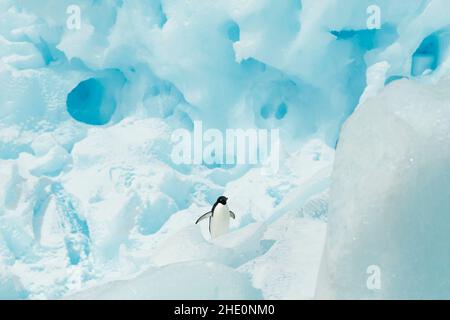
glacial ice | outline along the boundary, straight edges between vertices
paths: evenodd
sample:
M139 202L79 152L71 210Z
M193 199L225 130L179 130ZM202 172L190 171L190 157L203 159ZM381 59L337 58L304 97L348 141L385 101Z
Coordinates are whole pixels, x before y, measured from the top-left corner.
M450 218L450 174L447 168L450 160L450 78L433 84L423 84L408 80L400 80L391 84L376 96L363 103L344 125L336 154L329 203L327 240L317 293L317 298L360 299L440 299L450 297L450 270L450 257L448 253ZM379 268L380 286L379 290L369 290L366 284L370 265Z
M0 0L0 298L56 299L61 298L313 298L328 224L328 232L317 297L348 297L339 290L345 281L349 297L406 297L402 290L411 289L410 297L419 297L418 287L423 286L423 297L449 297L445 289L433 290L434 285L447 274L443 267L446 257L432 254L444 248L446 219L444 213L449 198L444 198L446 149L449 142L445 92L450 68L448 0L377 1L381 15L380 29L367 29L369 0L279 0L210 0L197 4L187 0L128 0L78 1L81 15L80 30L67 28L69 1ZM249 165L176 165L171 159L171 133L180 127L191 131L195 120L208 127L223 131L228 128L280 129L281 146L280 169L276 175L262 175L260 168ZM237 216L230 233L214 242L209 240L207 224L196 226L192 224L222 193L230 197L230 206ZM426 255L428 261L405 266L412 248L405 241L421 225L422 236L412 240L424 255L436 238L426 236L434 228L443 241ZM367 263L381 266L383 290L373 292L364 287ZM421 272L434 266L432 275L411 281L413 272ZM371 237L385 230L393 232L376 243ZM407 182L416 179L427 185L424 191ZM383 246L392 248L382 260L378 259ZM350 225L362 242L352 243ZM332 176L336 143L338 147L336 169ZM327 261L336 263L335 269L324 269ZM373 207L383 196L387 197L380 208ZM368 174L376 184L361 180ZM372 229L365 226L366 220L377 226ZM363 246L374 256L364 256ZM362 183L356 191L350 183ZM398 212L385 218L382 212ZM351 114L342 134L341 127ZM342 205L354 206L343 212Z

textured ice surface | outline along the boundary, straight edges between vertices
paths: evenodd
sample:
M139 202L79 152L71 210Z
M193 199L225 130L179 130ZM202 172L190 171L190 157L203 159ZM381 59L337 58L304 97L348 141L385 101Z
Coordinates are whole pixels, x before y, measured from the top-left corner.
M401 299L450 298L450 257L448 253L450 218L450 173L447 168L450 160L450 81L446 80L433 84L420 84L407 80L400 80L390 85L376 97L366 100L344 125L336 155L331 193L327 241L317 294L318 298L364 298ZM381 280L379 290L370 290L365 281L369 278L367 271L370 266L377 266Z
M0 298L29 298L36 299L70 297L112 298L116 297L163 298L312 298L325 236L329 197L328 192L335 148L341 126L361 101L361 109L378 100L386 110L383 88L387 84L404 100L411 95L398 84L402 78L432 83L449 74L449 4L448 0L377 1L381 15L380 29L367 29L369 0L246 0L204 0L200 4L187 0L131 0L77 1L81 12L80 29L69 29L67 9L74 1L0 0ZM232 166L175 165L170 159L172 131L179 128L191 130L194 121L201 120L205 128L241 128L280 129L281 145L280 172L264 177L259 169L248 165ZM218 242L209 242L207 224L193 227L193 223L222 194L227 195L237 218L232 224L232 232ZM394 148L402 151L421 128L415 102L421 100L413 94L401 114L415 126ZM177 276L184 281L180 268L191 274L205 295L195 296L184 287L162 289L162 282ZM355 134L360 149L367 148L362 133L370 133L370 121L359 125L361 132ZM430 99L441 99L434 89L416 89ZM432 121L437 114L422 112L419 117ZM383 147L394 145L382 140L370 150ZM438 150L423 147L425 156ZM432 130L445 127L445 118ZM141 279L155 284L141 287ZM443 147L449 138L441 135ZM208 278L216 287L207 287ZM353 160L348 156L338 164ZM203 280L201 270L208 270Z

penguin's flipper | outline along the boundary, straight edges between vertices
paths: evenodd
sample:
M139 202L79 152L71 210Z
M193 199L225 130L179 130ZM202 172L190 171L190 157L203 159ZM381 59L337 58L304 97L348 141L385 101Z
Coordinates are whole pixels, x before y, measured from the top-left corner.
M235 215L233 211L229 210L231 211L229 211L231 218L235 219Z
M195 223L196 224L201 221L205 219L210 217L212 214L212 212L210 211L206 213L199 217Z

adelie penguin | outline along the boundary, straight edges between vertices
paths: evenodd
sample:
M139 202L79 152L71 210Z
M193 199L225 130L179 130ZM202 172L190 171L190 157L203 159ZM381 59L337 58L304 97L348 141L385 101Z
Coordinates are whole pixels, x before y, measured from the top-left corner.
M228 232L230 221L230 217L235 219L235 214L229 210L227 203L228 198L224 196L220 196L217 200L212 207L211 211L204 214L196 221L196 224L204 219L209 218L209 229L212 239L216 238Z

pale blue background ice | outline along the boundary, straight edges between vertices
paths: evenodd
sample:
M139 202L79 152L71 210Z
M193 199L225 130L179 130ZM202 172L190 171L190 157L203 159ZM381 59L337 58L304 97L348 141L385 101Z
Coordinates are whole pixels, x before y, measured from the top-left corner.
M321 257L326 239L328 207L332 208L328 239L342 239L343 246L335 245L331 260L345 257L350 265L335 260L341 270L350 270L342 281L355 284L354 296L363 296L366 272L355 268L346 254L348 248L380 252L373 240L355 248L347 242L343 215L353 221L364 211L368 215L381 198L372 195L389 193L398 186L380 183L385 189L360 194L351 210L340 211L340 204L357 192L351 188L329 194L330 181L339 191L343 183L362 176L370 166L370 158L349 169L346 164L365 148L380 151L394 139L391 135L372 140L359 133L372 125L384 133L384 114L363 117L348 134L351 147L343 148L339 170L331 177L334 155L342 124L360 104L363 113L366 102L377 101L380 106L395 105L399 96L409 96L411 88L404 79L430 86L449 75L450 3L446 0L275 0L136 0L74 1L0 0L0 298L60 298L64 297L115 298L314 298ZM259 169L248 166L179 166L170 161L171 133L178 128L192 129L194 120L201 120L206 128L279 128L282 142L281 170L274 176L262 176ZM192 224L221 194L226 194L237 217L232 226L233 232L214 244L208 240L206 225L196 226ZM440 116L445 122L442 131L429 133L429 140L437 135L447 144L448 113L444 107L439 115L419 118L434 129ZM67 6L75 4L81 8L81 29L67 29ZM380 7L380 29L367 29L368 7L375 4ZM323 296L341 296L334 290L342 283L321 276ZM407 109L389 111L414 115L416 97L403 102ZM449 101L444 97L426 99L434 111ZM399 282L384 297L406 296ZM379 97L385 85L393 83L396 92ZM442 206L434 209L446 213L449 198L440 194ZM401 155L409 134L394 145ZM406 122L414 128L422 122L406 117ZM436 94L436 90L424 90L419 97ZM435 166L444 165L449 158L443 155ZM392 221L393 233L404 221ZM446 289L435 294L439 297L449 297ZM449 189L446 181L436 191ZM448 283L444 270L438 275ZM356 254L355 260L370 263ZM388 168L392 159L383 158ZM427 154L446 149L426 150Z

